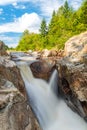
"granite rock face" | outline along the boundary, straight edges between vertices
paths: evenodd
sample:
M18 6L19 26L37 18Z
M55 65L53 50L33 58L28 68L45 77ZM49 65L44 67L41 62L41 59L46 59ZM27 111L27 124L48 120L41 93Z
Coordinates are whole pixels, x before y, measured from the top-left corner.
M57 61L58 70L59 74L59 88L61 93L64 97L67 103L73 110L78 112L83 118L87 120L87 32L86 32L71 38L65 43L65 57L64 57L59 61Z
M29 105L28 105L29 103L27 101L26 94L23 81L21 77L20 72L16 65L13 61L9 60L9 57L0 57L0 130L40 130L40 128L36 119Z

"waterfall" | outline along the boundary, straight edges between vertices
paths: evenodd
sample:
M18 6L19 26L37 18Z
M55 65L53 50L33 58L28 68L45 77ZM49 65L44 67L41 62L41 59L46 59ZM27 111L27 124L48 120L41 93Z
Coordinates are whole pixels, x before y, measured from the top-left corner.
M72 111L66 104L62 99L58 99L58 97L56 93L56 89L58 85L57 78L58 76L56 71L54 71L50 79L49 83L48 83L41 79L35 78L32 73L30 68L27 63L21 62L20 62L17 64L19 68L23 79L25 84L27 95L28 93L29 101L34 112L35 113L38 120L42 129L43 130L87 130L87 123L77 114Z

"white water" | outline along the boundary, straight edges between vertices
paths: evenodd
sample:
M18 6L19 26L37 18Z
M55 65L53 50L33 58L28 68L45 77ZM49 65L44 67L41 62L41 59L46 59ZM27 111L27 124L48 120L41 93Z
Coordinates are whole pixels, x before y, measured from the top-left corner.
M20 67L21 74L23 78L26 88L27 93L29 97L29 98L32 108L36 115L39 121L40 125L43 130L87 130L87 123L78 115L71 110L66 104L63 100L58 99L55 92L58 84L57 83L56 76L57 78L57 73L55 70L54 73L52 75L50 80L49 83L48 83L43 80L34 78L31 71L29 67L26 63L20 62L18 64L19 69Z

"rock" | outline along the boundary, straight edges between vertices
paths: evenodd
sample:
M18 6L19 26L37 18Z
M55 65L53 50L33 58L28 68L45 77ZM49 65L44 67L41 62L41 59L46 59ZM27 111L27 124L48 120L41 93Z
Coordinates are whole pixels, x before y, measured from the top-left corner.
M10 60L9 61L9 57L0 57L0 79L5 79L13 83L14 85L15 86L16 86L21 93L25 95L26 95L25 92L24 83L21 77L20 72L15 63L16 62L14 62Z
M43 58L48 57L57 56L58 52L55 50L50 50L44 49L41 53L41 57Z
M12 82L11 82L7 80L3 80L2 86L0 83L0 130L37 130L39 129L35 127L39 125L37 125L37 122L28 104L27 103L26 97L25 99L24 97L15 87Z
M73 110L77 112L86 120L87 120L87 32L86 32L71 38L66 42L65 47L65 57L58 61L57 62L58 69L59 75L59 88L60 92L63 96L65 99L67 103Z
M41 61L37 61L33 63L31 63L30 67L32 71L34 76L37 78L41 78L47 80L49 80L49 78L51 75L55 67L55 62L53 61L46 60L48 61L44 60L39 60Z
M50 50L49 53L48 57L57 56L58 52L55 50Z
M9 60L9 57L0 57L0 130L41 130L37 121L32 111L31 110L30 106L28 105L27 98L23 81L21 77L20 72L16 65L13 61Z
M40 51L42 52L38 52L38 56L37 59L42 60L40 59L49 60L53 61L51 60L55 61L61 58L62 56L63 58L64 53L63 55L64 51L65 50L61 50L57 51L59 50L53 50L55 49L50 50L45 49L45 50Z
M0 43L0 56L4 56L2 55L7 56L8 55L5 49L5 45L1 40Z
M44 49L41 53L41 57L48 57L50 53L51 52L47 49Z
M65 53L65 57L66 55L69 59L70 60L75 62L76 60L76 62L80 61L84 61L85 57L87 61L87 32L84 33L80 33L82 34L73 37L68 40L65 44L65 51L64 49Z

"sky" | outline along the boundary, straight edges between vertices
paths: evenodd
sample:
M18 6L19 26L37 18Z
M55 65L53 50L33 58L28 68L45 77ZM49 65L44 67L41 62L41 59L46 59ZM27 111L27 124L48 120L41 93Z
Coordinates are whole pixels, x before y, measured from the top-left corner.
M42 19L45 18L47 23L49 23L50 20L52 15L53 10L58 10L58 8L64 4L65 0L0 0L0 40L4 42L4 43L10 47L15 47L17 46L21 36L24 30L28 29L29 31L30 32L39 33L38 29L39 30ZM78 9L81 4L82 0L67 0L71 7L72 6L74 9Z

